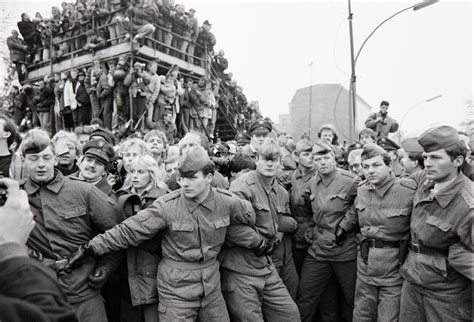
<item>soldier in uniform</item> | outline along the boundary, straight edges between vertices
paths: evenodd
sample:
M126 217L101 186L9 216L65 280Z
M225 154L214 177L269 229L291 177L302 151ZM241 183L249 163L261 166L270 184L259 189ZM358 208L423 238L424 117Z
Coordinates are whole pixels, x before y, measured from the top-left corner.
M224 190L212 188L211 184L214 166L204 150L200 147L192 147L179 166L181 189L160 198L149 207L126 219L123 223L96 237L86 244L80 247L72 257L69 266L73 266L88 256L96 256L114 250L125 249L131 246L136 246L162 232L162 258L158 267L157 279L159 320L164 321L200 320L205 321L230 321L221 291L219 268L217 257L225 240L227 229L232 224L251 225L255 224L255 216L249 204Z
M384 137L377 140L377 144L385 150L390 155L392 162L392 173L397 177L401 177L403 173L403 168L400 163L399 160L399 154L398 149L399 151L400 147L397 143L392 140Z
M248 134L243 132L236 135L235 140L237 144L237 153L242 153L242 149L249 144L250 144L251 138Z
M386 151L376 144L370 143L364 146L361 156L364 174L367 179L359 184L356 201L350 212L354 219L353 224L359 224L361 234L358 235L359 249L357 261L357 277L353 320L358 321L398 321L399 314L402 279L399 273L399 268L402 263L407 252L411 209L416 186L414 180L396 178L391 171L391 160Z
M258 157L258 151L261 146L267 137L268 137L272 130L272 126L270 122L263 120L259 120L252 123L249 128L249 133L251 137L250 144L246 146L242 149L242 153L251 156L256 161Z
M417 173L412 177L418 184L414 199L410 226L411 242L409 254L400 272L404 280L402 288L400 314L400 321L463 321L472 319L472 279L472 266L458 263L460 258L471 258L472 264L473 249L472 232L474 211L473 184L460 170L466 154L466 146L460 139L455 128L448 126L439 126L428 130L420 135L418 142L423 148L425 170Z
M344 307L342 313L344 319L350 321L352 316L356 278L356 247L354 227L347 213L353 205L360 179L351 172L337 168L336 164L335 153L330 145L323 141L319 141L313 146L314 159L318 172L310 184L312 219L311 226L308 230L306 236L312 242L303 265L298 291L297 301L302 321L312 321L314 310L318 305L331 277L335 275L342 290L344 301Z
M274 140L267 139L260 148L258 154L257 169L243 174L231 184L230 191L242 198L251 202L256 214L256 227L268 247L265 252L257 254L250 250L239 247L226 248L222 254L221 267L223 285L222 289L231 318L236 321L288 321L299 320L297 307L290 294L295 295L298 278L291 254L291 237L285 234L296 232L297 223L290 215L288 193L276 180L277 170L280 165L281 155L279 147Z
M403 176L409 176L424 169L424 160L422 155L423 149L419 143L417 142L417 138L409 138L402 141L401 145L405 152L405 155L401 158L400 163L403 168Z
M85 182L62 176L61 172L54 168L56 161L54 148L46 132L34 129L28 132L23 141L21 148L28 177L23 187L27 193L36 224L27 243L33 256L58 272L58 282L70 302L75 308L79 321L107 321L103 300L98 290L105 282L117 263L111 258L95 260L90 258L80 268L67 272L62 271L66 259L82 244L92 238L94 233L109 229L119 223L120 219L114 208L114 202L96 187Z
M115 158L115 151L111 145L101 140L93 139L95 140L88 141L83 147L83 157L81 162L79 165L79 171L70 175L71 178L75 178L93 184L108 196L112 196L112 187L107 180L109 163Z

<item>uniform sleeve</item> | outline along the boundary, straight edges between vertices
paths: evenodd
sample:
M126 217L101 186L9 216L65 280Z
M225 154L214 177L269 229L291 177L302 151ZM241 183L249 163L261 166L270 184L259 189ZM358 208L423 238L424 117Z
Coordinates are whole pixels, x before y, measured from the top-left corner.
M247 189L247 182L244 180L235 180L237 181L233 181L229 188L229 190L240 198L252 202L252 195L249 189Z
M295 232L298 228L298 224L297 222L291 215L290 207L289 202L288 194L285 190L285 192L287 195L286 199L285 208L284 212L282 213L279 212L279 216L278 231L286 234L290 234Z
M120 224L102 234L99 235L93 238L90 243L95 253L99 255L109 252L128 248L130 246L137 246L143 242L150 239L158 233L158 232L166 227L165 211L159 201L155 201L152 206L139 212L134 216L128 218Z
M356 226L358 221L357 212L355 208L355 201L357 194L357 188L360 181L359 177L355 178L349 191L348 190L347 198L351 204L351 206L344 216L339 225L342 228L347 232L349 232L353 230Z
M109 229L121 222L123 218L119 213L115 207L115 202L95 186L91 186L87 196L88 200L88 208L92 223L94 227L100 231L104 231Z
M256 217L255 213L250 202L234 197L235 201L231 211L230 218L231 224L228 228L226 236L226 242L231 246L239 246L250 249L258 246L261 242L262 238L255 228L254 228Z
M449 255L448 259L449 263L454 269L468 278L472 281L474 281L474 255L471 248L470 249L460 242L459 242L452 245L449 249Z

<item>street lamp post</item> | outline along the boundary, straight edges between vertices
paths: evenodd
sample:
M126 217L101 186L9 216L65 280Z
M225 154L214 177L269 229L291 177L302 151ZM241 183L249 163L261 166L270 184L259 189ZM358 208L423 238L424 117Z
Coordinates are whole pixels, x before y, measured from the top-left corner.
M378 29L384 24L396 16L402 13L411 9L415 11L422 9L439 1L437 0L425 0L416 4L403 9L395 13L378 24L374 29L365 39L359 49L357 53L354 58L353 30L352 25L352 18L353 14L351 8L351 0L348 0L348 9L349 13L348 15L349 27L350 39L351 61L351 80L350 84L351 98L351 103L349 115L350 121L350 132L351 139L357 138L356 129L357 112L356 107L356 78L355 67L362 50L367 42Z
M438 95L427 99L426 99L416 103L407 110L407 111L402 117L399 124L398 135L398 141L401 142L401 132L403 123L408 114L418 106L421 104L426 103L433 101L442 97L442 95Z

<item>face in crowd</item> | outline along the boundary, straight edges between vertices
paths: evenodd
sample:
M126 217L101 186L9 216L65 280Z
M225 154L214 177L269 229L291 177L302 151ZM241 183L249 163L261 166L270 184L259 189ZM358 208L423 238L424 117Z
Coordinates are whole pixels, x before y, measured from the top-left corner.
M362 161L362 165L363 171L365 177L371 184L375 186L379 186L384 183L387 178L390 174L391 170L390 162L388 165L386 164L382 155L379 155L372 158L368 159Z
M363 146L370 143L375 143L375 140L370 135L362 134L359 136L359 140L360 142Z
M149 170L144 167L141 163L134 162L131 167L130 174L131 174L132 182L132 186L137 190L145 189L149 185L152 180L152 178Z
M314 161L314 157L312 152L310 151L303 151L298 154L297 159L298 164L303 167L308 169L313 168L315 164Z
M268 137L268 132L259 132L252 134L251 141L252 146L258 151L264 142Z
M50 144L46 149L38 153L25 155L24 165L27 172L32 180L39 183L49 182L54 176L54 168L57 164L57 160L54 152Z
M186 156L190 149L196 146L201 146L201 139L199 135L193 133L186 135L180 142L179 147L180 145L181 155Z
M123 163L125 169L128 173L130 170L130 166L134 159L135 159L142 155L142 151L140 147L136 144L131 144L133 145L129 146L127 150L123 151L122 155Z
M323 175L327 175L334 171L336 167L337 163L336 161L334 151L333 153L332 151L324 154L315 154L314 158L314 162L316 166L316 168L322 176Z
M149 149L153 155L158 155L162 154L165 148L165 144L161 138L156 135L151 135L146 141L147 145Z
M186 198L197 199L205 193L207 192L212 181L213 175L209 173L205 175L202 170L197 172L193 175L189 177L185 177L181 176L179 177L178 182L181 187L184 194Z
M463 156L458 156L453 159L448 155L445 149L435 151L431 152L423 152L424 163L426 176L427 178L439 183L448 181L452 179L457 173L459 167L463 164L464 158Z
M89 156L90 155L85 155L80 165L79 166L81 174L86 180L90 181L94 181L100 178L105 175L106 175L107 169L106 171L106 166L101 162L96 159Z
M67 138L59 138L55 143L55 148L58 161L59 165L64 166L68 166L72 165L75 161L77 156L77 152L75 144L69 139Z
M334 137L334 136L333 132L329 129L323 129L321 132L321 139L325 141L330 144L332 144Z

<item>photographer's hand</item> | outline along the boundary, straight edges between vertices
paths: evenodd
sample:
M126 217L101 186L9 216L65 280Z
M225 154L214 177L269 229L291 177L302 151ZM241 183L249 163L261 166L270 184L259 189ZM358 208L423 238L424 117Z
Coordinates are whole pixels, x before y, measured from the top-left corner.
M0 244L7 243L16 243L21 245L25 244L34 225L33 215L29 206L27 193L22 190L20 191L18 182L7 178L2 178L0 181L0 185L5 186L8 194L4 207L0 207Z

